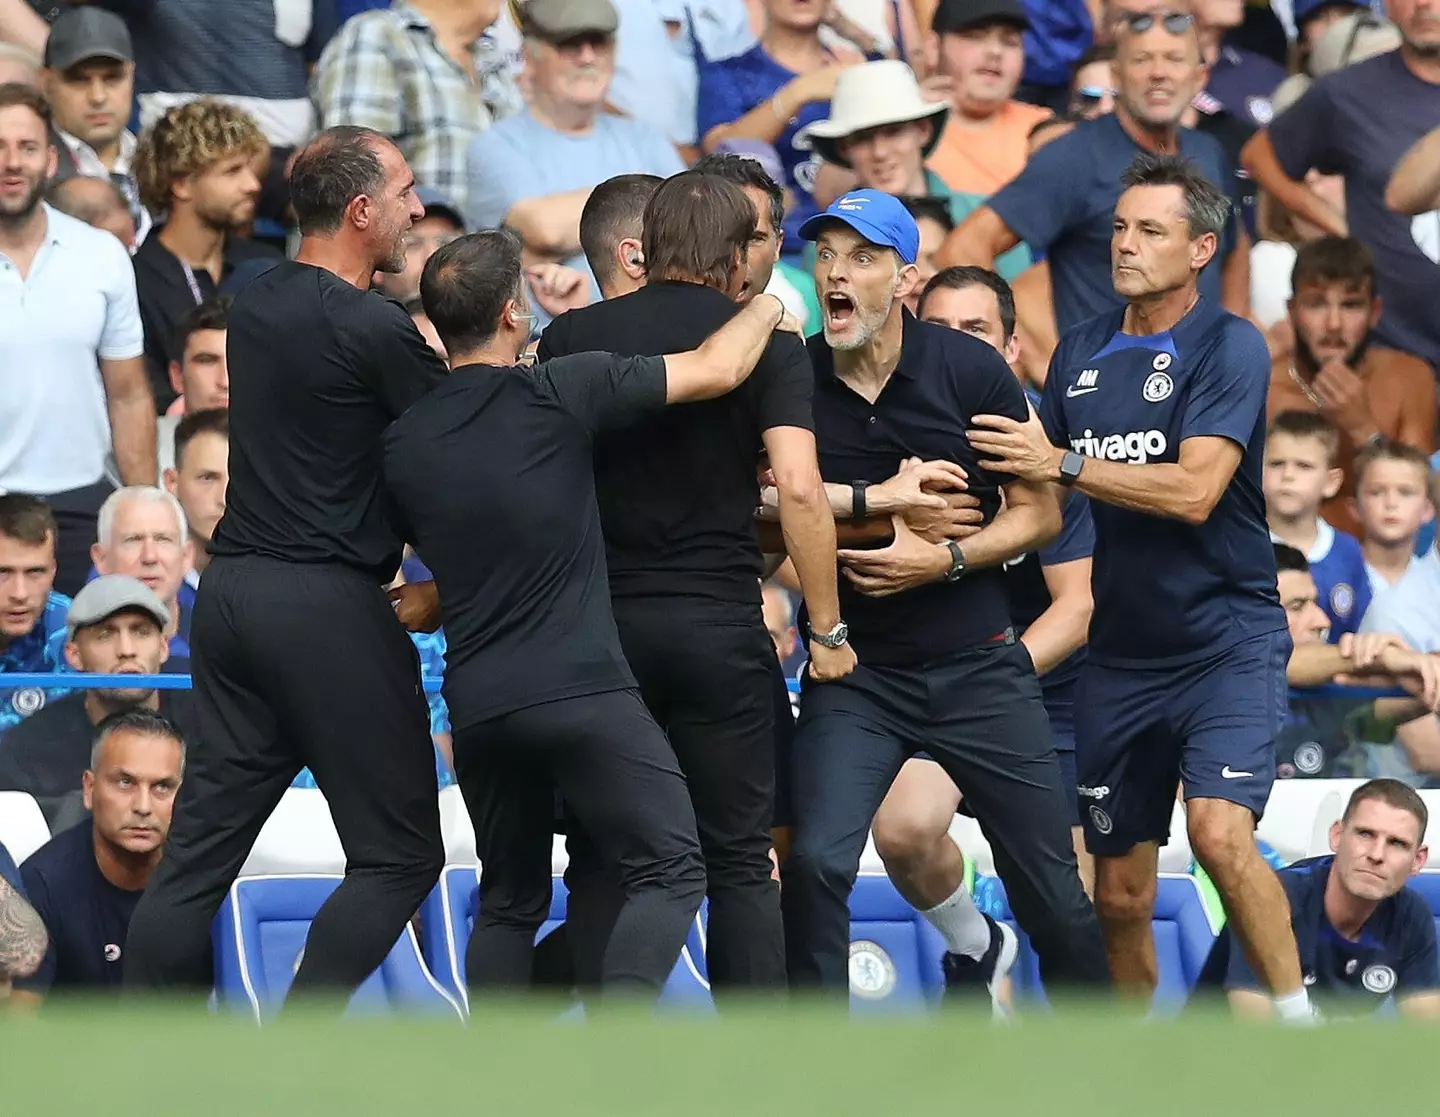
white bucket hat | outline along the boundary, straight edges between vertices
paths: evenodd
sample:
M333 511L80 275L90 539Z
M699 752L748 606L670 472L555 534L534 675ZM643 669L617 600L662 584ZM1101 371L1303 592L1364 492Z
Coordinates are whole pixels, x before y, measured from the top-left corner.
M1346 15L1326 28L1310 53L1309 68L1311 76L1317 79L1344 68L1399 49L1403 41L1401 33L1395 24L1371 15L1367 10Z
M899 60L882 60L860 64L847 69L838 78L830 105L830 118L811 123L797 133L793 144L801 150L815 150L826 161L845 167L851 166L837 151L837 141L871 128L928 119L933 122L932 135L922 149L922 155L928 157L940 138L949 109L948 103L925 100L911 67Z

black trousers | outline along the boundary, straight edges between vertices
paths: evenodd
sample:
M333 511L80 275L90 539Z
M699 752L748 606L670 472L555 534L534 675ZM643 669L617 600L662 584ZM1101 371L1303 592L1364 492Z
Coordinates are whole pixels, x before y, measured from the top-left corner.
M328 804L348 861L345 879L313 919L295 990L353 990L379 965L438 878L444 859L427 703L420 684L418 655L377 583L345 567L290 564L266 558L216 556L206 571L192 621L192 665L199 737L191 743L164 855L130 922L124 982L137 987L210 986L206 969L211 921L266 820L302 766L309 766Z
M820 987L839 994L848 990L849 901L872 818L905 760L922 751L938 762L957 784L990 843L1015 916L1034 944L1048 990L1109 984L1108 968L1098 921L1080 883L1070 835L1070 809L1035 673L1025 648L1012 638L920 668L860 666L847 678L819 685L806 679L793 754L794 828L790 856L782 870L787 956L792 987Z
M599 966L600 983L607 993L632 991L658 995L678 957L705 890L705 877L693 812L682 775L664 737L634 689L547 702L454 731L455 771L474 827L481 866L480 905L467 952L467 983L473 991L530 986L536 932L548 915L551 898L551 860L555 789L561 790L571 814L583 825L600 857L615 868L619 902Z
M115 491L115 485L103 478L94 484L78 489L48 495L43 497L50 506L57 523L56 553L57 571L54 586L56 592L73 597L85 583L92 567L91 547L97 540L98 511L108 496Z
M617 599L614 608L622 645L647 706L664 732L688 784L706 869L709 910L706 956L711 989L783 989L786 985L783 927L778 889L769 857L775 806L775 653L758 608L690 598L660 597L645 600ZM583 825L568 833L569 936L581 985L593 983L595 960L610 931L603 863Z

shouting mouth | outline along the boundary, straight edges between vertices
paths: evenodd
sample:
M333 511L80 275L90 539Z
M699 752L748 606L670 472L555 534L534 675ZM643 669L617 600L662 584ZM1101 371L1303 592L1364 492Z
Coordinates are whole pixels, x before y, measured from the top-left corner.
M843 330L855 321L856 307L854 301L850 296L839 293L831 293L826 296L825 303L825 318L827 327L833 330Z

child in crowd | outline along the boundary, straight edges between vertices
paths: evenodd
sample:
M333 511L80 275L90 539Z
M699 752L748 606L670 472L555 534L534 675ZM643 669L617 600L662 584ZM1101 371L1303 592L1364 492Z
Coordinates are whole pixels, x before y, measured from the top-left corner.
M1322 503L1339 492L1345 479L1336 464L1340 433L1321 413L1291 410L1277 414L1268 428L1263 477L1263 486L1272 540L1290 545L1306 556L1319 593L1318 603L1332 621L1328 640L1337 643L1341 635L1357 631L1372 594L1361 547L1354 537L1333 527L1318 515Z
M1399 581L1416 559L1416 540L1421 528L1435 517L1429 491L1430 474L1428 457L1418 449L1383 437L1361 448L1354 461L1355 510L1363 529L1362 545L1366 571L1372 593L1378 593Z

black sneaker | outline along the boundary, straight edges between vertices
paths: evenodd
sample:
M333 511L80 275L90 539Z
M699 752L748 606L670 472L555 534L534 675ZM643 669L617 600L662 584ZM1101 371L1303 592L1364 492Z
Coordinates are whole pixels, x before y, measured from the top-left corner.
M967 956L948 952L943 956L942 963L946 987L946 1002L977 1002L982 993L988 1001L993 1017L1005 1020L1009 1015L1004 996L1006 980L1018 957L1018 938L1011 927L997 922L987 915L985 919L991 930L991 941L986 953L978 960Z

